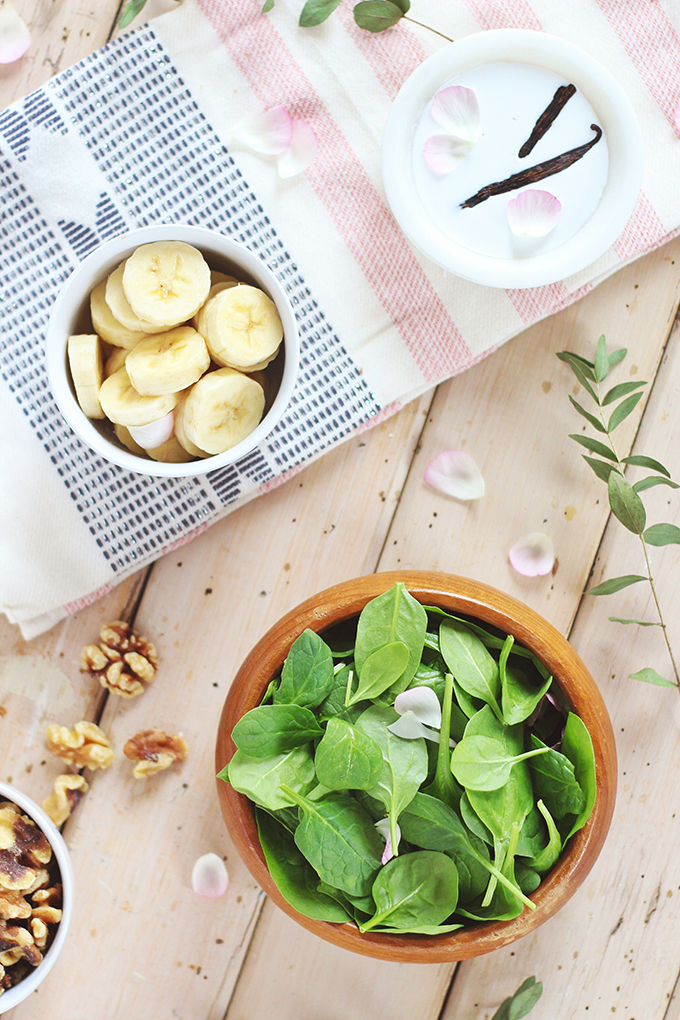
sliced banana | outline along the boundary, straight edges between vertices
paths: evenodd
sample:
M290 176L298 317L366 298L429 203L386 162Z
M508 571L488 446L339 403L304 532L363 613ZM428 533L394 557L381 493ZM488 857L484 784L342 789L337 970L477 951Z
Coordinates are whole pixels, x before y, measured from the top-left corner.
M87 417L93 419L101 419L105 417L105 413L100 402L99 395L104 376L103 371L103 360L101 342L97 334L80 334L69 336L67 344L67 352L71 375L79 405Z
M192 385L200 378L210 365L210 357L203 337L191 326L180 326L162 333L150 336L139 342L127 356L125 365L132 384L140 394L149 396L176 393Z
M124 446L131 452L139 456L146 456L146 451L135 442L130 433L126 427L118 424L114 424L114 433L123 446Z
M123 289L123 278L126 262L122 262L106 280L105 299L114 318L130 331L144 335L163 331L164 327L158 327L149 322L144 321L133 312Z
M134 313L142 320L164 329L171 328L192 318L206 299L211 285L209 268L200 251L192 246L180 241L157 241L138 247L126 262L122 278L123 290Z
M121 347L116 347L109 355L104 365L104 374L106 378L120 369L124 367L129 350Z
M199 317L200 329L213 360L220 365L245 371L266 365L275 355L283 336L283 327L275 304L263 290L246 284L240 284L234 287L222 289L206 302Z
M164 417L143 426L130 426L129 433L134 442L148 452L164 445L173 436L174 424L174 411L170 411Z
M167 463L183 463L188 462L194 459L192 455L185 450L178 441L174 435L163 444L147 451L148 455L154 460Z
M131 330L118 321L114 316L106 300L107 279L103 279L90 294L90 308L93 327L96 333L106 342L120 348L130 349L147 335L146 332Z
M192 320L192 324L202 336L204 334L202 326L204 321L202 317L207 303L218 293L226 289L229 289L238 285L238 281L233 278L225 278L227 279L213 281L205 303L198 309ZM211 281L213 276L222 276L225 274L211 274Z
M225 367L205 374L189 391L176 412L176 436L182 434L195 446L211 454L218 454L230 449L247 437L255 428L261 419L265 403L263 389L259 384L238 371Z
M105 414L113 423L128 427L146 425L163 417L174 408L179 398L178 393L154 396L140 395L130 381L126 368L122 368L104 380L99 393L99 398Z
M210 276L211 280L211 288L220 283L226 283L233 286L239 282L236 278L231 275L215 270L211 270Z
M191 387L182 393L178 402L174 410L174 434L178 441L186 451L194 457L204 458L212 455L202 449L192 442L187 436L183 426L184 418L183 406L191 390Z

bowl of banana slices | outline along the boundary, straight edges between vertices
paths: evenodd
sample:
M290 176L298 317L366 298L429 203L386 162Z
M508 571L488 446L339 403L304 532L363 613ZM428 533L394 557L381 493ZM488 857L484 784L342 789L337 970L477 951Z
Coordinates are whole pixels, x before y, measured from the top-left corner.
M127 469L154 476L179 477L204 474L235 462L262 442L280 420L291 400L299 365L299 340L295 317L283 285L269 266L243 245L215 231L187 225L161 224L132 230L97 247L70 275L55 301L46 332L47 373L59 409L75 433L99 455Z

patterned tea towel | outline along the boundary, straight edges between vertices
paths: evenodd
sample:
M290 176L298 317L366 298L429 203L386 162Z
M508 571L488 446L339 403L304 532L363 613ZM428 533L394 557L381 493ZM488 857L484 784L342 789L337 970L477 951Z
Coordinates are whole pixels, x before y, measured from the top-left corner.
M315 30L297 26L301 0L276 0L274 11L262 15L260 0L186 0L177 10L120 37L0 114L0 176L2 191L0 298L3 313L1 431L0 601L3 610L30 638L100 596L127 575L181 544L245 501L271 488L354 432L384 418L430 386L465 369L533 322L566 306L624 264L675 236L680 224L680 144L673 121L680 96L680 13L675 5L648 0L574 0L566 5L543 0L413 0L417 19L455 38L493 28L528 28L561 36L591 53L614 73L636 107L648 155L642 191L630 221L614 246L582 274L550 286L512 292L487 288L452 277L415 252L401 233L386 204L380 174L380 140L390 105L405 78L445 39L404 21L380 35L357 28L348 1ZM197 224L223 232L245 243L279 273L294 305L302 339L302 369L293 404L268 441L234 466L188 480L155 479L103 462L74 436L54 405L46 377L42 337L58 289L80 260L99 243L130 228L161 221ZM236 120L279 104L311 124L320 144L316 159L303 175L279 179L274 161L231 145L226 136Z

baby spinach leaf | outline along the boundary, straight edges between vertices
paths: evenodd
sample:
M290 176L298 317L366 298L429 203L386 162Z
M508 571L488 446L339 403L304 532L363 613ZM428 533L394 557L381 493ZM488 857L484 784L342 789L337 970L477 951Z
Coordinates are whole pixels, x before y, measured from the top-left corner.
M582 827L590 816L596 798L597 788L594 752L591 737L581 718L574 713L569 713L565 727L562 748L563 754L573 763L575 770L575 776L585 796L585 803L573 824L566 838L567 839Z
M471 697L458 683L454 676L453 681L453 689L457 704L460 709L462 714L468 719L472 718L482 707L484 703L479 699Z
M427 625L427 615L423 607L406 589L403 583L399 582L388 591L369 602L362 611L358 619L355 652L355 662L360 677L365 662L371 653L384 645L394 642L404 642L409 652L408 664L391 690L394 696L407 688L421 660Z
M367 791L368 795L382 802L389 816L392 847L396 851L398 844L396 825L399 815L413 798L427 774L428 760L424 738L405 740L392 733L387 727L399 717L393 709L386 706L374 705L361 714L356 725L371 737L380 747L383 760L381 776L374 786Z
M311 708L320 705L330 692L334 681L333 662L330 647L313 631L307 628L293 643L283 666L280 685L274 694L274 704L296 704Z
M268 685L267 688L260 704L265 705L272 701L274 694L280 683L280 676L276 676Z
M560 819L569 814L579 815L585 804L585 795L576 779L574 765L568 757L553 749L549 748L532 733L531 742L533 747L537 748L541 747L546 748L546 754L532 762L530 766L535 794L545 802L554 818Z
M453 924L435 925L422 925L417 927L407 928L398 928L394 926L377 926L371 929L376 932L393 932L397 931L401 934L416 934L435 935L447 933L458 930L464 926L460 923L451 923Z
M502 716L498 703L500 692L500 680L498 664L490 654L481 639L466 626L446 617L440 624L440 646L443 657L450 671L457 682L469 696L478 698L490 706L495 715L502 720ZM461 705L464 711L466 706Z
M219 778L227 779L234 789L250 798L256 804L271 811L292 806L296 801L282 791L281 785L285 784L297 793L306 794L315 784L314 765L309 745L304 745L266 758L254 758L240 750L236 751L226 769L219 774Z
M403 641L393 641L376 649L367 656L359 672L359 682L356 690L345 702L349 706L359 701L376 698L397 683L403 675L409 663L409 650Z
M333 684L328 694L318 707L318 715L321 720L326 720L330 718L339 716L350 721L350 717L358 714L355 705L350 709L346 708L345 701L350 671L355 675L353 662L343 664L341 668L334 672Z
M530 896L540 885L542 879L540 874L527 866L522 862L516 860L515 865L515 878L521 890L525 895Z
M508 658L514 643L514 638L509 634L499 656L499 667L502 696L501 701L503 718L508 725L520 723L528 719L552 684L552 677L548 676L538 688L531 685L522 669L508 662Z
M290 832L262 810L256 808L256 817L259 838L270 874L281 894L288 903L303 915L318 920L340 923L353 919L351 913L336 900L318 890L318 875L298 849Z
M437 756L434 776L431 783L422 791L440 799L451 807L457 806L459 802L462 791L453 777L450 766L451 758L448 739L440 739L437 745ZM453 679L452 674L446 673L445 686L442 711L441 734L450 733L452 703Z
M232 738L237 747L252 757L265 758L307 743L323 735L323 730L310 710L298 705L261 705L244 714L232 730Z
M454 863L444 854L422 850L393 858L382 868L373 884L372 893L376 906L376 913L369 921L359 927L363 933L378 925L388 924L400 929L439 925L455 911L458 899L458 875Z
M542 800L538 800L537 806L544 818L548 828L549 838L547 846L527 862L530 867L541 875L552 869L557 860L562 848L562 841L561 836L549 811Z
M354 798L344 793L332 793L316 802L297 794L285 785L282 791L300 806L301 818L294 837L296 845L318 874L321 880L350 894L362 896L369 894L376 872L380 868L383 845L370 817Z
M512 770L505 785L496 790L488 791L466 790L470 805L499 844L508 844L513 826L516 822L520 829L533 805L534 799L528 765L524 762L519 762Z
M455 748L451 757L451 769L457 781L468 790L487 791L496 790L506 783L515 764L536 755L544 753L549 749L538 748L519 755L509 756L500 742L492 738L483 736L466 736Z
M518 856L530 858L535 856L546 847L549 838L544 817L535 803L520 829L516 852Z
M383 759L380 747L371 737L357 727L339 718L331 718L328 722L326 731L316 750L315 759L316 778L330 790L371 789L378 781L382 772Z
M460 814L466 828L473 834L484 841L487 845L493 845L493 835L487 827L478 816L470 804L466 791L463 792L459 806Z

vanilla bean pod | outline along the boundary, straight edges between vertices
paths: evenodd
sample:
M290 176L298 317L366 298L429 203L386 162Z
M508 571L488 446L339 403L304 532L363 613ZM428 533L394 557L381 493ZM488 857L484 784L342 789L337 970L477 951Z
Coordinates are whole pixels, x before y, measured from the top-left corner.
M596 137L588 143L515 174L505 180L493 183L482 188L477 193L461 203L461 208L472 208L490 197L512 191L537 182L545 178L560 172L576 162L599 141L602 135L601 127L591 123L590 128L596 132Z
M559 87L556 91L551 102L539 117L529 137L519 150L518 154L520 158L526 157L551 126L568 101L577 91L573 83Z

